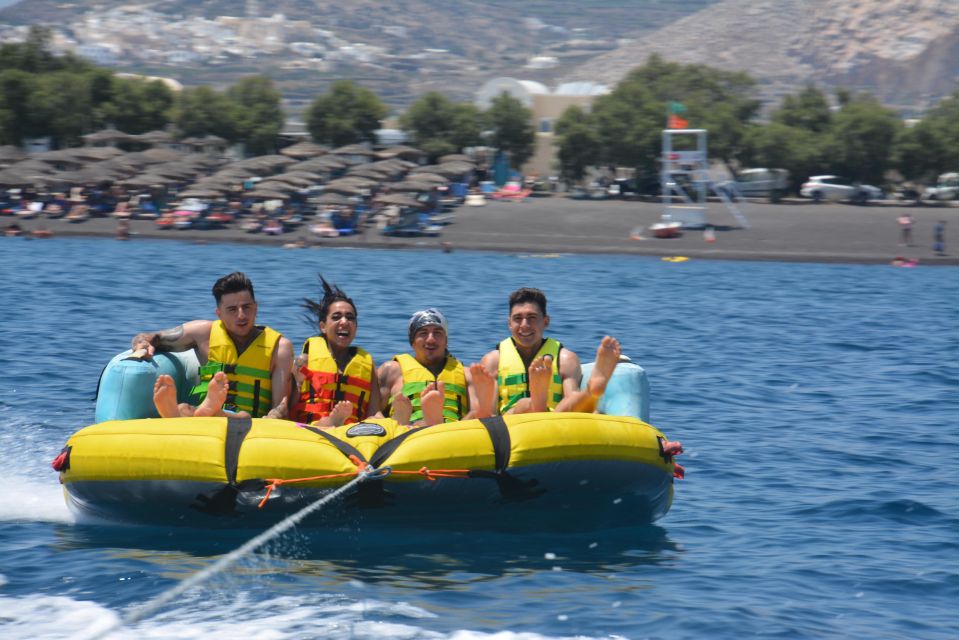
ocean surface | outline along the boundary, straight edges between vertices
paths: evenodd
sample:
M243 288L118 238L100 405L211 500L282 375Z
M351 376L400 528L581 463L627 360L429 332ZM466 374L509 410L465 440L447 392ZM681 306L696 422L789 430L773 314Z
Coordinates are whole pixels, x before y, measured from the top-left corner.
M232 270L245 270L255 283L260 319L299 343L312 332L297 306L303 296L316 296L318 271L352 295L359 309L358 341L380 362L405 349L409 313L430 304L445 310L450 322L451 350L465 362L475 361L507 334L507 293L520 286L540 286L549 296L550 333L589 361L601 336L616 335L629 356L646 368L652 388L652 423L685 446L686 480L678 481L671 513L651 526L568 534L535 529L525 533L408 531L324 531L298 527L130 627L110 631L106 638L345 638L538 640L548 638L959 638L959 269L705 261L670 263L651 258L421 251L307 250L101 239L0 240L0 482L0 639L89 637L223 557L257 532L79 525L67 510L51 462L71 433L93 421L95 385L102 367L139 330L167 328L189 319L213 317L212 282Z

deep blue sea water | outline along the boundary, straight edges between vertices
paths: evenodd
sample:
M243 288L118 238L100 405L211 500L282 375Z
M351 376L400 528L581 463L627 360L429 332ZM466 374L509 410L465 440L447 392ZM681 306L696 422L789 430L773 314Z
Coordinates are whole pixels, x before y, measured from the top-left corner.
M0 638L66 638L113 619L192 575L245 541L252 533L76 525L66 508L50 462L73 431L93 421L93 393L101 367L138 332L214 315L210 286L220 276L239 268L253 277L262 321L282 331L298 344L311 333L297 306L301 296L317 294L317 271L347 290L359 306L359 343L381 361L406 348L406 318L418 307L436 305L448 313L452 350L464 361L474 361L506 334L506 296L518 286L538 286L550 296L551 334L588 360L602 334L617 335L627 354L646 368L652 387L652 423L685 445L686 480L678 482L672 512L653 526L574 534L534 531L518 534L409 532L295 530L132 628L115 631L110 638L498 638L956 638L959 627L959 268L943 268L692 261L680 264L635 257L509 255L428 251L303 250L100 239L0 240L0 480Z

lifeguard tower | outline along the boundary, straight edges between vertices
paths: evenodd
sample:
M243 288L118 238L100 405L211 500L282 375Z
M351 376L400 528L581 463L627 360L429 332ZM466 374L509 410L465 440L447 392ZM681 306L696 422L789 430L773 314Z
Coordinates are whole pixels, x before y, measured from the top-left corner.
M717 188L710 176L707 149L707 129L664 129L662 133L661 186L664 207L662 222L680 222L684 228L704 228L708 226L707 217L708 196L710 192L714 193L735 218L742 228L750 228L748 221L743 213L723 190ZM680 137L694 137L695 149L676 150L674 142ZM681 144L685 148L691 145Z

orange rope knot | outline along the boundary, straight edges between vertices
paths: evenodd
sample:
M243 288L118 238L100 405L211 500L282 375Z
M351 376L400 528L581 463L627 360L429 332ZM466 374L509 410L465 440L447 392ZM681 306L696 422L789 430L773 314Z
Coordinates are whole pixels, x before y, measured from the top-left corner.
M285 484L290 484L317 480L356 476L367 469L368 463L360 459L354 455L350 455L349 459L356 467L355 471L344 473L330 474L299 478L287 479L267 479L266 493L258 504L258 508L262 508L268 500L275 488Z
M459 470L450 469L448 470L432 470L425 466L416 471L408 470L393 470L392 474L417 475L422 475L426 480L434 481L440 478L469 478L470 470L463 469Z

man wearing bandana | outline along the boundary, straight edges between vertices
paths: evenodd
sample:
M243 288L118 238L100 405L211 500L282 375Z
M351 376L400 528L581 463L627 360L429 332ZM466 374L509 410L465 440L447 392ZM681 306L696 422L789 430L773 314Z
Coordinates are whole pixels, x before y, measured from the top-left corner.
M399 354L379 368L377 375L380 385L381 397L388 400L383 413L390 416L406 414L398 405L410 403L412 409L410 424L433 424L490 416L493 412L494 379L478 363L466 367L448 351L448 322L439 309L430 308L415 312L409 322L408 338L414 354Z

